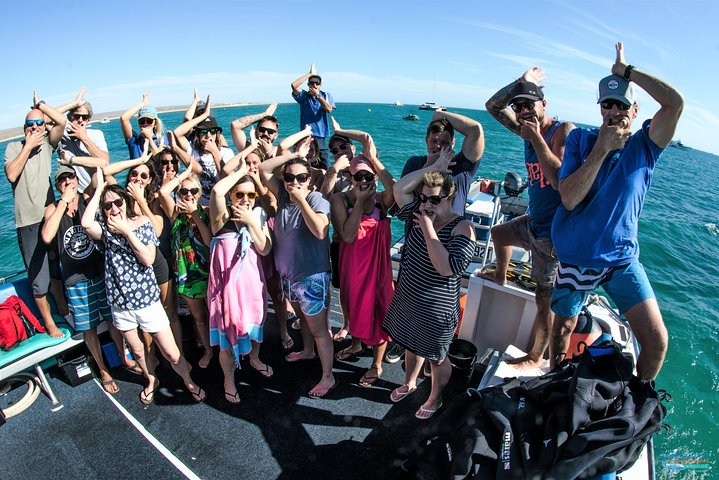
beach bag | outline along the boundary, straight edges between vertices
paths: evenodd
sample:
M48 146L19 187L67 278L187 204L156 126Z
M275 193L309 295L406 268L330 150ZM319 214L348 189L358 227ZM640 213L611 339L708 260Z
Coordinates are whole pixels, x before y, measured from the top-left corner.
M36 333L45 333L45 329L25 304L19 297L12 295L0 304L0 349L7 351L13 348Z

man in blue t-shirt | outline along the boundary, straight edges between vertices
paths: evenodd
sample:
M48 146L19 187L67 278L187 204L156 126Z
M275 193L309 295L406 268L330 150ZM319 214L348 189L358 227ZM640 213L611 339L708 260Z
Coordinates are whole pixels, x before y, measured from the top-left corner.
M496 260L496 268L491 272L483 272L482 276L502 285L507 283L506 277L513 246L522 247L532 253L532 266L531 277L537 285L535 295L537 310L534 325L534 342L527 355L508 361L520 368L534 368L542 365L544 354L548 346L554 316L551 310L551 298L557 262L551 238L551 222L561 201L557 186L557 173L561 165L567 134L576 127L571 123L554 120L548 115L541 83L544 78L544 71L539 67L533 67L516 80L498 91L486 103L487 112L509 130L524 139L524 157L528 175L529 213L493 227L491 233Z
M643 379L654 379L661 368L667 348L668 336L652 288L640 263L637 235L639 217L657 160L673 137L684 103L681 94L669 84L626 63L622 43L616 43L616 59L609 76L599 82L599 101L603 122L599 129L575 129L567 139L564 158L559 174L559 188L562 204L557 211L552 226L552 236L559 261L558 272L552 299L552 309L556 315L550 347L552 365L566 353L569 337L577 321L577 316L589 293L601 285L627 319L641 347L636 367L638 376ZM636 132L631 134L632 121L637 117L638 109L632 83L640 87L661 105L659 111Z
M313 137L317 140L320 149L321 163L320 168L327 170L329 155L329 151L326 139L330 136L329 118L328 114L336 107L331 93L320 90L322 83L321 77L317 74L313 63L310 68L309 72L294 80L291 85L293 98L300 106L300 129L304 129L309 124L311 128ZM308 90L304 91L299 88L307 80Z

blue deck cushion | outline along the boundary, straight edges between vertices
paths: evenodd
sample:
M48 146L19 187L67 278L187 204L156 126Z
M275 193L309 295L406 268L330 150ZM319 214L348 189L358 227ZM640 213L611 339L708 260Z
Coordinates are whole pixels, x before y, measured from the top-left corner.
M71 337L71 331L65 327L59 327L64 334L64 337L51 337L47 334L36 334L22 342L14 348L8 351L4 351L0 350L0 368L41 349L63 343Z

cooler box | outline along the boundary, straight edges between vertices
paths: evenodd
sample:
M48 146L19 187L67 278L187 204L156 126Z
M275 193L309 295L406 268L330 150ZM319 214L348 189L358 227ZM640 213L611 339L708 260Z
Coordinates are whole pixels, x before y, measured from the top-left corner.
M93 378L93 369L94 361L90 355L83 355L79 357L65 361L59 361L58 365L63 372L71 386L75 387Z
M466 207L464 217L475 224L475 232L477 237L477 241L485 241L489 239L490 231L493 221L495 209L494 196L486 193L477 193L474 198L472 203Z

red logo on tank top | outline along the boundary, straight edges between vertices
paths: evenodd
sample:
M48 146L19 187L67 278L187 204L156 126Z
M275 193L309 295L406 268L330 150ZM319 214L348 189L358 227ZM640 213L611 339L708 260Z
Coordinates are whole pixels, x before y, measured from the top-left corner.
M530 163L524 162L528 172L528 181L531 187L537 181L539 181L539 187L544 188L551 185L545 178L542 171L539 163Z

